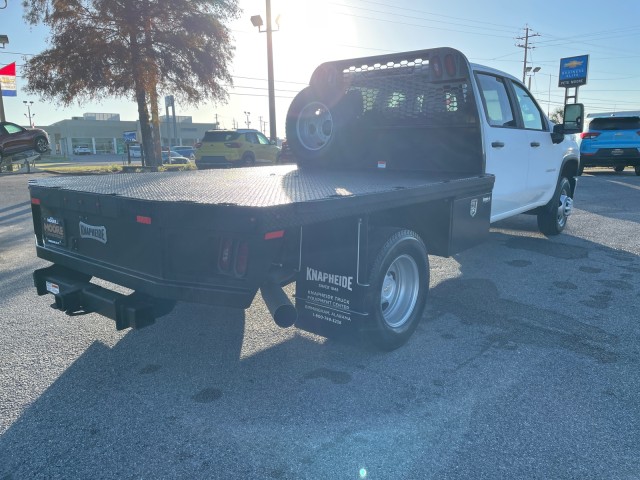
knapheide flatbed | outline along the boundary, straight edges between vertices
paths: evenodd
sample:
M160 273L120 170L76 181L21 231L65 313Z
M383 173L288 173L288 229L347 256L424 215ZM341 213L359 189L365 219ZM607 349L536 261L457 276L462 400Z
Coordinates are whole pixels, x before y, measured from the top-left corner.
M143 327L171 310L176 300L248 308L259 290L278 326L296 327L328 336L364 334L383 349L394 349L408 340L423 315L429 284L429 254L449 256L482 242L488 235L490 222L523 212L536 213L541 231L550 235L563 230L571 210L579 157L566 125L552 126L520 81L500 72L470 64L460 52L446 48L324 63L312 75L310 85L294 98L287 117L287 137L297 164L221 170L116 174L94 177L59 177L34 180L29 184L38 256L54 264L33 273L38 294L54 294L57 308L68 313L97 312L116 321L116 328ZM91 282L92 276L128 288L131 294ZM281 287L295 281L295 306ZM581 105L574 113L576 129L580 127ZM565 122L573 117L567 108Z
M130 174L97 176L58 177L34 180L29 183L32 194L36 196L84 195L89 203L92 195L130 201L165 203L161 208L177 209L195 205L205 208L209 215L253 215L260 211L259 225L261 229L286 228L339 218L448 197L454 197L479 189L486 191L491 189L494 176L485 174L466 176L450 173L439 173L372 170L353 172L315 170L300 170L294 165L251 167L250 168L176 172L170 175L163 173ZM248 225L253 229L256 223Z

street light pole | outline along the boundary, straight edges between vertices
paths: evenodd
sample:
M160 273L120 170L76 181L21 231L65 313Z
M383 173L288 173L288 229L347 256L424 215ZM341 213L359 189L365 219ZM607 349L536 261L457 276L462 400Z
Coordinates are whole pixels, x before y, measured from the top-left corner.
M272 36L271 9L271 0L266 0L266 7L267 49L268 71L268 84L269 104L270 138L273 142L277 140L275 112L275 95L273 63Z
M252 16L251 19L252 24L259 29L259 32L267 32L267 52L268 74L268 87L269 109L270 139L273 141L277 141L276 115L275 104L274 70L273 65L272 32L273 34L271 11L271 0L266 0L266 29L262 30L263 23L262 18L258 15ZM279 17L277 17L276 22L279 26Z
M28 110L28 115L26 114L24 115L28 118L29 122L29 127L32 128L33 128L32 117L36 115L34 114L32 115L30 110L30 106L33 105L34 102L33 101L29 101L23 100L23 102L27 108Z

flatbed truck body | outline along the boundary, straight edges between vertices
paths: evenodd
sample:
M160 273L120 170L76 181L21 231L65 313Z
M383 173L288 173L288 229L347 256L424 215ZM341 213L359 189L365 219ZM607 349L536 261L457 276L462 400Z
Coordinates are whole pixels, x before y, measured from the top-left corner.
M330 337L363 333L382 349L395 349L408 340L423 315L429 283L429 255L450 256L486 240L492 218L504 218L509 212L493 212L494 186L506 179L487 171L491 150L506 146L489 136L489 118L497 113L488 93L482 93L468 60L459 51L444 48L333 62L319 66L307 87L292 101L287 120L287 135L298 165L278 165L233 169L45 178L29 182L37 255L54 265L33 272L38 295L54 294L57 308L68 313L97 312L115 320L117 328L143 327L171 310L177 300L248 309L259 289L278 326L295 326ZM498 200L516 213L528 210L537 214L540 226L559 234L571 210L578 161L570 145L554 161L554 170L542 165L547 175L530 203L517 203L518 177ZM543 124L537 137L525 137L532 147L561 148L564 137L535 104ZM523 113L502 129L513 136L517 127L526 127ZM295 306L281 287L296 281ZM113 288L91 281L92 277L116 284Z

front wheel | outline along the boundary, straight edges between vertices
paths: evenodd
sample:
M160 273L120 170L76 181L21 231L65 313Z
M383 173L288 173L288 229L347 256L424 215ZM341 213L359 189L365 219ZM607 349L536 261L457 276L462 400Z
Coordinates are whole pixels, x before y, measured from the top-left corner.
M398 230L385 240L372 262L369 272L370 295L368 304L369 322L366 330L370 339L375 345L384 350L393 350L406 343L417 327L423 315L429 286L429 264L426 247L418 235L410 230Z
M538 213L537 220L539 230L546 235L556 235L561 233L564 229L567 223L569 215L572 213L573 205L573 200L571 196L571 186L569 181L566 177L562 177L559 181L556 191L551 201Z

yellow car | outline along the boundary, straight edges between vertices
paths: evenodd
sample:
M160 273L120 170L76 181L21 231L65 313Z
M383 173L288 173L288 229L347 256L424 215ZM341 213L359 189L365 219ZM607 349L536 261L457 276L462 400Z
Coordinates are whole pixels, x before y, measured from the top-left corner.
M201 143L196 144L195 162L198 169L232 166L250 166L258 162L278 163L280 154L280 148L259 131L250 129L239 129L237 130L210 130L206 132Z

